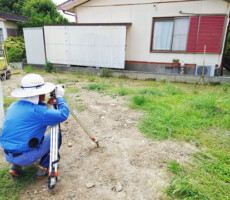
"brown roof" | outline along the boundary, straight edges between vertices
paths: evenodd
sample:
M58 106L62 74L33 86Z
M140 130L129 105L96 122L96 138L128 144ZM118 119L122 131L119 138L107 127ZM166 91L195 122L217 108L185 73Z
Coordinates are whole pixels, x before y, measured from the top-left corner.
M0 12L0 19L8 21L19 22L29 22L29 21L28 17L26 17L19 15L11 13L8 13Z

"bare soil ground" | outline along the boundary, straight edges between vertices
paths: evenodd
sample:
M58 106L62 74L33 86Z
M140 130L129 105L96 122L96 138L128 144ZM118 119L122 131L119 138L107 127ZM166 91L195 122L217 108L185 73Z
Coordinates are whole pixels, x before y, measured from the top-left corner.
M113 98L99 93L81 89L79 93L79 97L73 96L67 99L78 105L79 102L85 106L85 110L79 113L78 116L81 120L96 136L99 140L100 147L98 149L89 139L83 130L70 114L68 121L62 123L63 143L60 150L61 158L59 168L61 180L57 184L53 197L47 189L47 178L37 181L21 194L21 199L55 199L60 200L65 199L94 200L132 200L136 199L141 200L166 199L163 190L169 183L171 177L166 170L167 165L165 161L175 160L180 163L187 162L190 158L190 154L197 149L188 143L168 140L164 141L153 141L145 137L138 129L138 120L145 115L140 112L129 108L124 104L128 101L122 97ZM14 75L11 79L3 83L4 94L11 92L20 82L22 75ZM44 76L46 80L51 80L55 78L52 74L48 76ZM79 82L77 87L81 88L84 83ZM72 143L72 147L68 147L68 143Z

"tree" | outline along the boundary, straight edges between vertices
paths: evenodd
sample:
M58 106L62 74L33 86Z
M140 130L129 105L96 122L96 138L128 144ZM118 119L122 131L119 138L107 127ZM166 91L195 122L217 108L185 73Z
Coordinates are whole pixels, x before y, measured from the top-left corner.
M43 24L58 23L56 24L68 23L68 20L61 15L57 10L56 5L51 1L53 0L28 0L27 2L22 9L22 13L24 17L25 16L29 17L30 21L29 23L23 23L23 27L39 27L45 25Z
M28 0L0 0L0 11L3 12L7 12L11 13L20 14L21 16L22 12L22 8L24 5Z

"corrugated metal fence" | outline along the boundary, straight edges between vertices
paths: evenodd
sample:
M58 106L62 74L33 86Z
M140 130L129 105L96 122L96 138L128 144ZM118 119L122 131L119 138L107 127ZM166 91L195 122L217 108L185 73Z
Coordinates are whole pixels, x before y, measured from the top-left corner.
M110 68L120 69L124 69L125 65L126 30L126 26L114 26L110 25L104 26L93 25L89 26L66 25L66 26L51 25L47 26L44 26L44 35L41 28L23 28L26 46L27 63L36 64L44 64L45 60L46 59L52 63L57 64L61 64L69 66L71 65L86 66Z

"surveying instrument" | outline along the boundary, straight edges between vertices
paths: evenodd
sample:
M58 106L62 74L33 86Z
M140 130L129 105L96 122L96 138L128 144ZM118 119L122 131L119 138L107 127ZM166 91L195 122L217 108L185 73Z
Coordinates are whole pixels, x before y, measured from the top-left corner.
M205 85L204 71L205 61L206 49L206 45L204 45L204 58L203 62L202 73L200 78L196 85L197 88L197 85L201 84L201 88L203 88L203 85Z
M60 159L59 150L58 146L61 144L58 145L58 139L61 143L61 129L60 124L56 124L56 125L51 126L50 148L50 159L49 164L48 183L48 188L49 188L52 195L54 194L54 189L58 180L58 163ZM47 106L51 106L51 109L57 109L57 101L55 93L55 90L50 93L50 98L47 103Z

